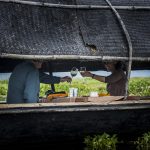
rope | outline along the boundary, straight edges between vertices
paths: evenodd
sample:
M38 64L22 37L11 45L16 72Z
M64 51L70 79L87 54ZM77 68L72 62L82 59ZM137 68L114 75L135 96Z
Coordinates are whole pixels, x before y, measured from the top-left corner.
M117 18L123 30L128 44L129 52L129 58L127 70L127 75L126 73L127 79L125 87L125 92L124 99L126 99L128 95L128 89L130 76L131 72L132 60L132 53L133 49L131 39L124 23L121 18L121 17L114 7L112 5L110 1L109 0L105 0L112 10Z

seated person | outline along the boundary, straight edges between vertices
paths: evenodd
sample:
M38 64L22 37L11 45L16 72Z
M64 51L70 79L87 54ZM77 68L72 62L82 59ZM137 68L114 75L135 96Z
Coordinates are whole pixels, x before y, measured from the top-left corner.
M39 70L42 66L42 61L34 60L30 61L26 61L16 66L10 77L8 85L7 102L8 103L36 103L39 101L40 83L51 84L63 82L68 81L66 82L71 82L71 78L67 76L62 78L48 75L43 72L40 72ZM45 103L45 100L44 101Z
M107 90L111 97L112 96L124 96L125 94L126 75L125 74L123 68L123 63L119 61L109 61L104 63L107 70L111 72L111 75L107 76L108 77L92 74L91 72L87 71L86 71L80 74L84 77L90 77L99 81L107 83Z

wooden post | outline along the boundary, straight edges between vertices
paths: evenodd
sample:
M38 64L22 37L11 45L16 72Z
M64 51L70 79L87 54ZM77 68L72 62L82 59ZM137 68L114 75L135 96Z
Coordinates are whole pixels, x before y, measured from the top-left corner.
M131 39L127 29L126 28L126 27L122 19L121 18L121 17L117 11L114 7L115 6L112 6L111 2L109 0L105 0L108 4L114 13L118 20L122 28L126 38L128 45L129 52L128 61L128 65L126 75L127 79L125 87L125 91L124 100L126 100L128 95L128 89L130 76L131 72L132 60L132 53L133 49Z
M48 70L50 76L53 76L52 71L52 67L50 62L47 62L47 66ZM55 92L55 88L54 84L51 84L51 90Z

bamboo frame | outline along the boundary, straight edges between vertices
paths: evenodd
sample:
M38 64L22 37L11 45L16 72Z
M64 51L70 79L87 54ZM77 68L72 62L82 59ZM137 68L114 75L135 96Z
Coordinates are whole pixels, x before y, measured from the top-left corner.
M12 0L0 0L0 2L12 3L21 4L27 5L38 6L46 7L55 8L71 9L112 9L108 6L98 5L72 5L56 4L49 3L39 2L28 1ZM116 9L131 10L150 10L150 6L112 6Z
M125 87L125 95L124 99L126 99L128 95L128 86L131 72L132 60L132 56L133 48L130 36L122 19L121 18L121 17L114 7L112 5L109 0L105 0L111 8L114 13L116 16L124 32L125 36L127 40L129 51L129 57L127 71L127 75L126 73L127 79Z
M16 54L12 54L2 53L0 56L0 58L4 58L17 59L32 59L47 60L80 60L78 59L85 60L94 60L92 61L97 60L103 61L112 60L117 60L128 61L129 59L129 57L122 57L106 56L87 56L71 55L28 55ZM150 57L144 57L146 58L140 57L132 57L132 61L146 61L150 62Z

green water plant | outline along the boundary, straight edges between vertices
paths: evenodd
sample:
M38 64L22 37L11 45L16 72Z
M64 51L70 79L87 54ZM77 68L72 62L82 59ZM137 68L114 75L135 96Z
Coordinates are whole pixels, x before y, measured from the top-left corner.
M135 141L134 140L134 144L136 144L136 146L137 150L150 150L150 132L146 132L148 133L144 133L141 137L137 137L139 138Z
M94 137L88 136L84 138L84 144L86 145L85 150L116 150L116 144L118 143L118 139L116 135L115 134L112 136L108 135L110 134L104 133L101 135L95 135Z

